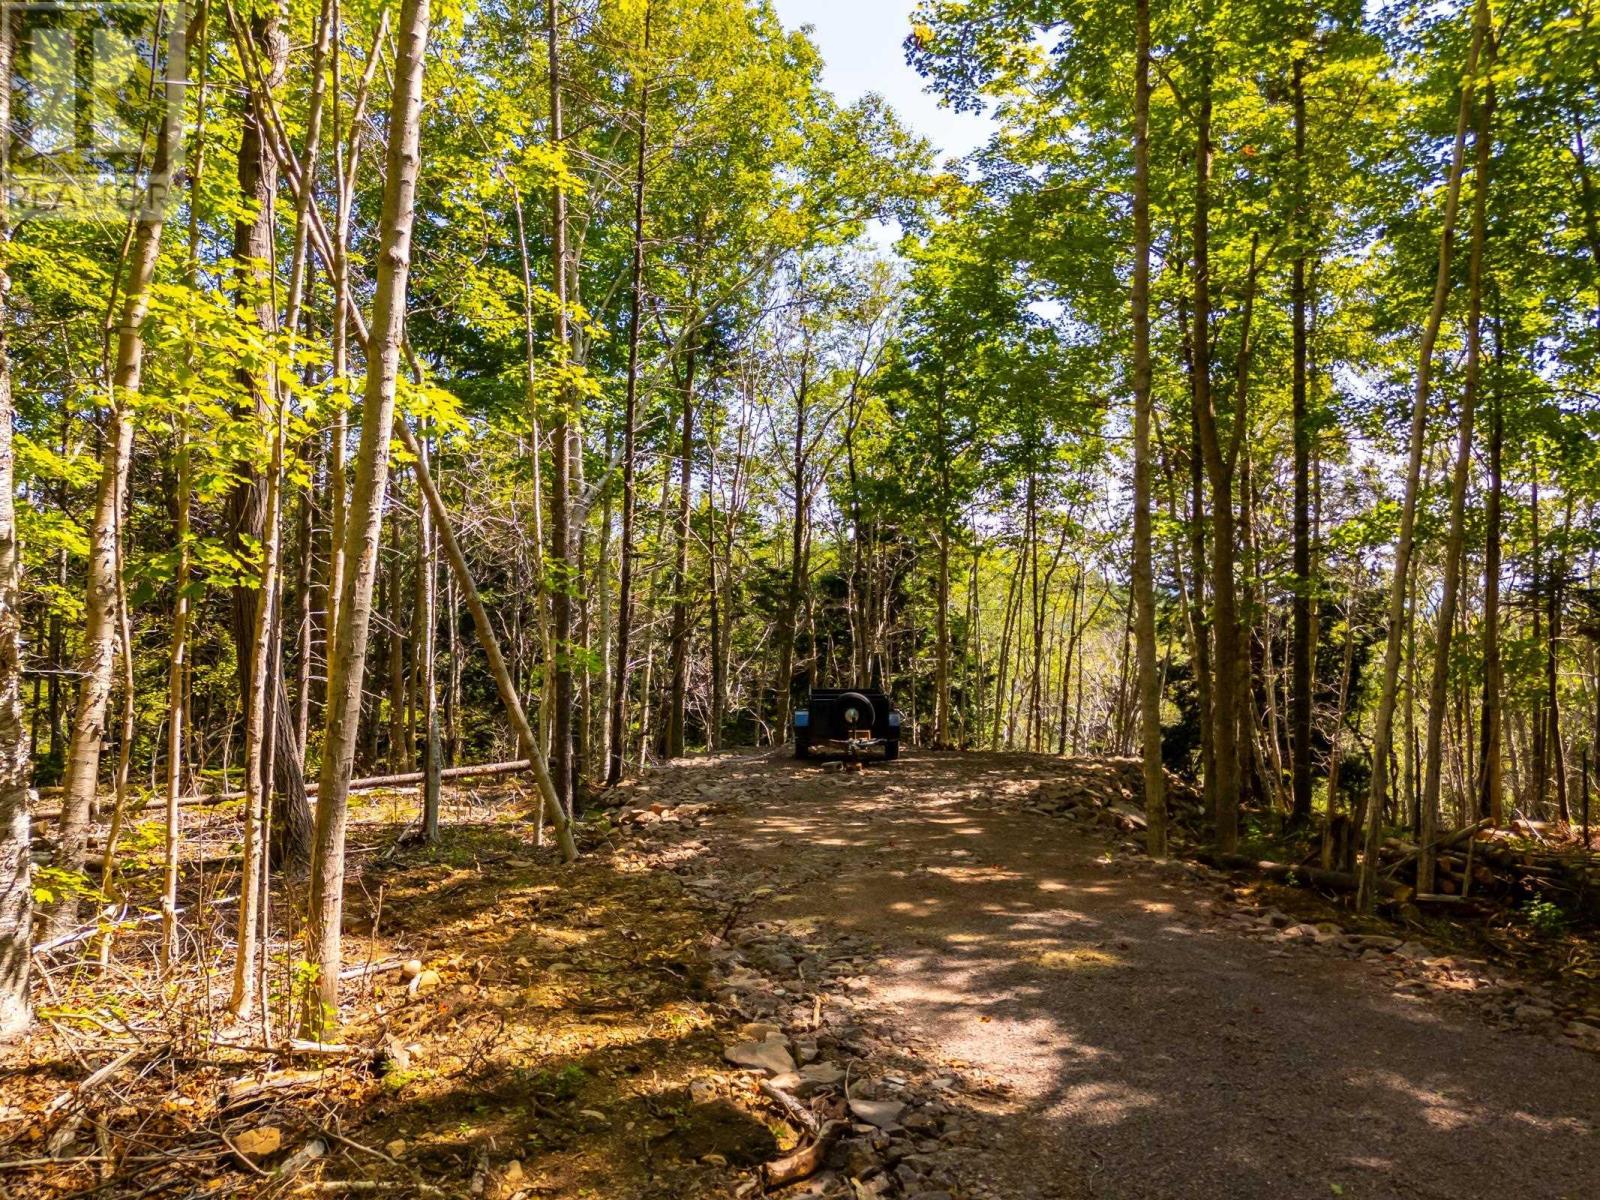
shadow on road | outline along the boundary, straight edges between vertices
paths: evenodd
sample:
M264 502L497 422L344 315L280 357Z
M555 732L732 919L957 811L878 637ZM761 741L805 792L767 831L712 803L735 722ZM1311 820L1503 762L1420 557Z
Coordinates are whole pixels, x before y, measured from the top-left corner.
M1205 1197L1575 1197L1600 1195L1600 1073L1592 1056L1535 1036L1504 1033L1391 992L1356 963L1244 941L1208 914L1212 893L1186 872L1135 861L1063 823L1016 809L1041 780L1075 770L1071 762L1020 755L916 755L886 768L844 775L768 757L714 767L719 792L738 794L742 782L754 797L742 813L717 822L707 853L713 868L775 889L750 915L870 937L882 950L864 998L894 1041L920 1046L902 1059L902 1070L966 1063L999 1084L1004 1098L966 1101L982 1138L961 1156L1003 1196Z

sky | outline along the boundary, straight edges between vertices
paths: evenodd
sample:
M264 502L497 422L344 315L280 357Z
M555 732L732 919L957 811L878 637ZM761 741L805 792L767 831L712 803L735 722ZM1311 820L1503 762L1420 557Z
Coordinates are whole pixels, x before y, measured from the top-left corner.
M902 45L910 29L910 16L916 0L771 0L785 27L814 26L812 37L825 59L824 83L846 104L868 91L876 91L887 99L909 128L927 138L945 156L961 156L985 142L990 124L982 115L959 114L941 107L933 96L923 90L924 80L906 64Z

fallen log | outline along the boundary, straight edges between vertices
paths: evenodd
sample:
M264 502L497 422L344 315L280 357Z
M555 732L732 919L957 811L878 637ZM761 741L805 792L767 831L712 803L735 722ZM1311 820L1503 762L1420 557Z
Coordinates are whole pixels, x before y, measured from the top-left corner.
M1446 851L1465 844L1475 838L1478 833L1493 827L1493 821L1485 819L1437 840L1432 844L1437 852ZM1387 862L1386 868L1392 873L1414 861L1420 856L1420 847L1409 845L1399 856Z
M527 758L505 762L475 766L465 766L442 769L439 773L440 779L446 781L471 778L485 778L519 773L530 770L533 764ZM351 791L375 788L409 786L426 782L426 772L419 771L393 775L352 780L350 785ZM315 787L309 789L314 795Z
M531 769L532 763L526 759L473 766L461 766L443 769L439 777L445 781L475 778L486 778L520 773ZM352 780L349 787L352 792L366 789L409 786L424 783L427 774L419 771L392 775L370 777ZM211 795L198 795L179 798L178 807L202 807L215 806L243 800L246 794L241 791L230 791ZM32 819L35 823L60 819L60 809L33 812ZM307 782L306 789L308 796L316 796L318 789L318 782Z
M1357 875L1323 868L1253 859L1249 856L1236 854L1203 853L1198 856L1200 861L1220 869L1254 872L1277 882L1293 884L1306 884L1334 891L1353 893L1359 890L1359 879ZM1406 885L1379 879L1380 892L1387 898L1404 901L1410 899L1415 890Z
M1441 909L1460 915L1478 915L1490 912L1490 906L1478 897L1468 897L1457 895L1433 893L1417 893L1411 898L1413 902L1425 908Z

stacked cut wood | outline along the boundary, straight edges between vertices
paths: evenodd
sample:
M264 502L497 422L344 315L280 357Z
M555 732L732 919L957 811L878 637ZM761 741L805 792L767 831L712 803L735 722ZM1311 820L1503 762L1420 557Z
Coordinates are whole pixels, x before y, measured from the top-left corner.
M1412 897L1418 904L1461 911L1520 905L1543 899L1571 914L1600 918L1600 854L1562 838L1558 829L1519 820L1505 829L1492 829L1480 824L1444 838L1436 854L1435 891ZM1380 870L1387 878L1415 887L1419 849L1414 843L1389 838L1380 849Z
M1490 829L1485 822L1443 837L1436 847L1435 891L1417 892L1419 849L1415 843L1393 838L1385 840L1379 849L1378 892L1388 902L1459 916L1481 915L1542 900L1552 903L1570 917L1600 920L1600 855L1580 848L1528 842L1525 828ZM1231 871L1249 871L1283 883L1352 894L1360 887L1357 873L1320 868L1313 853L1300 863L1260 861L1241 855L1223 855L1202 850L1197 857L1210 865Z
M1418 845L1398 838L1385 839L1380 849L1379 892L1387 900L1465 916L1547 899L1570 915L1600 919L1600 852L1584 849L1578 837L1553 825L1520 820L1503 829L1490 829L1485 822L1441 837L1436 852L1435 888L1431 893L1417 894ZM1027 804L1030 809L1125 834L1136 834L1145 828L1141 766L1137 759L1088 759L1068 761L1059 776L1041 782ZM1320 868L1316 852L1301 862L1265 862L1244 856L1201 853L1202 860L1227 870L1249 870L1278 880L1336 892L1355 892L1359 881L1354 872ZM1202 795L1188 783L1170 774L1166 777L1169 812L1176 837L1198 845L1205 841L1207 824Z

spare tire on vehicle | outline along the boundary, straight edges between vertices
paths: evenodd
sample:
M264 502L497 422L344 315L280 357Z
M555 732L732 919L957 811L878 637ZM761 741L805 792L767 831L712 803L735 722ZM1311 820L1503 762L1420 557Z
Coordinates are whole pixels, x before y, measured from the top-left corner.
M866 696L858 692L846 692L838 698L836 711L841 725L840 733L847 733L854 730L870 729L876 724L876 713L872 701Z

